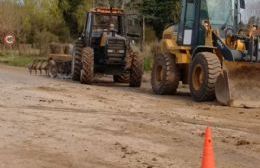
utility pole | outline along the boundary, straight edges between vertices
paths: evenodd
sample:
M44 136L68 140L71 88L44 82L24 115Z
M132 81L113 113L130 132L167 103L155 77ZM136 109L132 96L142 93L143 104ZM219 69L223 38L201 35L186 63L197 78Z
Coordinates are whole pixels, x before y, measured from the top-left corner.
M145 50L144 49L145 41L146 38L145 33L146 27L145 22L145 18L146 17L142 16L142 22L141 20L142 24L142 32L140 33L142 33L141 37L142 35L141 47L141 51Z

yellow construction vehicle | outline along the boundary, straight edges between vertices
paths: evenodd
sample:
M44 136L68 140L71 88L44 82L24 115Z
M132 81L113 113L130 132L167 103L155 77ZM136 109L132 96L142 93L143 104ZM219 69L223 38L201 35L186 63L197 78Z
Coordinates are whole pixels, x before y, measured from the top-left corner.
M250 11L253 4L260 5L254 1L236 0L182 0L182 11L179 24L168 27L163 33L163 37L157 48L152 74L152 80L151 80L153 91L157 94L176 94L180 81L184 84L189 84L191 94L194 100L200 102L205 101L209 101L217 99L222 105L233 105L235 100L240 97L241 101L245 101L249 97L250 101L260 102L260 77L259 34L259 16L255 16L249 17L245 10ZM250 89L254 91L253 95L244 96L243 93ZM243 87L247 89L240 92Z

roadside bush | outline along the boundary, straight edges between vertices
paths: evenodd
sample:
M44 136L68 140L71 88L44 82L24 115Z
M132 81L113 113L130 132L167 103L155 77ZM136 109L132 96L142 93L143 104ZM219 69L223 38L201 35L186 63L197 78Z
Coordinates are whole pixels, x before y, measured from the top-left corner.
M6 53L0 52L0 63L2 63L13 66L25 67L30 64L31 64L33 60L35 57L36 56L30 55L21 55L17 53L19 52L4 52Z
M141 55L144 59L144 67L145 71L151 71L152 69L153 62L155 53L156 47L158 43L156 40L155 42L147 43L144 47L143 52L140 53Z
M49 47L49 44L52 42L57 42L59 41L59 37L54 34L52 34L52 33L45 30L41 31L43 32L37 32L35 36L35 41L36 47L40 49L40 56L47 56Z

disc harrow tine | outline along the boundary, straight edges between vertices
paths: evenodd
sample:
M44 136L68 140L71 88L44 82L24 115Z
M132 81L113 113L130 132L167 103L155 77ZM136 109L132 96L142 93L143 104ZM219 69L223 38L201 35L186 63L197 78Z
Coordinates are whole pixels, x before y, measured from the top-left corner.
M39 66L40 75L42 75L42 68L44 60L43 62L42 60Z
M29 65L28 68L30 75L32 74L32 67L33 63Z

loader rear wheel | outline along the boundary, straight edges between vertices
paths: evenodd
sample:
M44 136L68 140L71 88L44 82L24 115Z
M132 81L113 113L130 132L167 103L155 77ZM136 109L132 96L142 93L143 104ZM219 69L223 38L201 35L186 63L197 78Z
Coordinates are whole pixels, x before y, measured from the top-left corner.
M162 95L171 95L176 94L179 84L180 78L180 74L178 66L176 65L175 58L174 56L159 54L161 55L156 56L155 61L153 66L152 75L152 81L151 79L152 87L153 91L157 94Z
M82 67L82 61L81 63L82 58L81 53L82 55L83 43L81 40L78 40L75 45L73 56L72 65L72 79L75 81L80 81L80 75Z
M48 71L49 77L54 78L56 78L58 75L58 67L55 61L54 60L50 60L48 66Z
M82 53L82 68L80 78L80 82L83 84L92 84L94 76L94 52L92 48L86 47L88 48L83 48Z
M129 81L129 86L132 87L140 87L142 83L142 79L144 68L144 59L138 56L136 52L134 52L131 50L130 52L129 50L130 57L132 61L131 60L131 65Z
M129 83L129 79L130 81L129 77L130 79L129 74L122 74L120 75L114 75L113 77L113 81L117 83Z
M201 52L196 55L191 64L189 79L190 84L190 88L191 94L194 100L200 102L207 101L211 101L215 99L215 84L219 75L221 71L221 64L219 59L215 54L208 52Z

